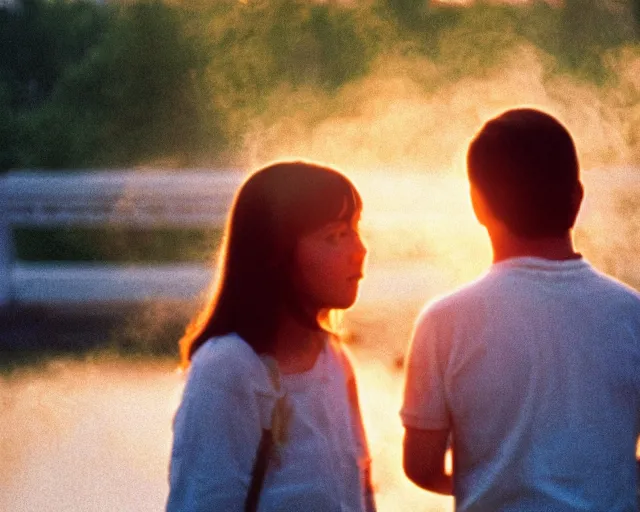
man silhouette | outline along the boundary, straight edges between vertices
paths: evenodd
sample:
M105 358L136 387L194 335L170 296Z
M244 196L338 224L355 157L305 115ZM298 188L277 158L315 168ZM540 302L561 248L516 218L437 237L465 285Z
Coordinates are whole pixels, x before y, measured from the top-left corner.
M637 511L636 446L640 432L640 293L597 271L574 250L571 233L583 196L575 147L568 131L552 116L533 109L514 109L487 122L469 145L467 164L474 211L479 222L486 227L493 249L493 263L487 273L476 281L426 307L417 320L407 361L406 387L401 415L405 429L403 461L406 475L420 487L455 497L457 511L607 511ZM453 476L444 473L444 457L450 439L453 453Z

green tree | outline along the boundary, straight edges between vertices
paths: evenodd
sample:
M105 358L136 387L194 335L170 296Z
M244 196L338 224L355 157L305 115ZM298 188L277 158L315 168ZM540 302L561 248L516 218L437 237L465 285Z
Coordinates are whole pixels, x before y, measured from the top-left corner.
M333 89L360 75L367 69L368 57L364 43L359 37L354 18L349 11L325 5L311 5L291 2L286 0L280 6L273 24L269 29L268 38L277 76L284 78L292 83L310 83Z
M44 149L41 145L43 140L54 135L57 126L63 118L52 117L51 99L62 76L68 68L82 61L93 45L97 44L105 30L107 17L105 9L93 3L35 0L25 0L13 6L6 5L0 9L0 115L2 119L0 130L0 168L35 165L49 165L49 161L38 157L39 152ZM59 152L63 151L63 147L54 148Z
M561 20L559 41L560 45L557 55L562 65L572 72L600 83L607 78L606 71L601 57L605 51L623 43L625 39L622 20L618 19L612 10L602 0L565 0Z
M0 8L0 77L9 87L10 101L14 107L23 108L36 106L50 97L58 81L67 67L84 59L89 49L99 41L106 28L107 17L104 9L97 5L85 2L67 2L60 0L49 1L43 0L24 0L15 7Z
M18 159L16 152L17 144L17 124L13 110L10 105L9 88L4 84L0 83L0 172L5 171L14 166Z
M631 4L632 12L634 20L636 37L640 41L640 0L630 0Z
M271 95L283 84L298 87L310 87L333 92L349 81L365 73L373 55L359 23L363 11L331 5L318 5L302 0L260 0L244 3L221 0L212 10L199 16L199 22L207 27L209 61L206 74L212 102L223 117L224 132L232 152L242 141L242 136L252 119L263 114L270 104Z
M64 133L74 134L76 150L70 156L70 165L128 165L169 157L177 157L180 164L187 164L196 156L206 150L206 145L215 141L210 113L204 108L202 73L206 62L198 51L196 43L186 36L179 11L158 2L144 2L121 7L117 10L111 25L100 44L95 47L87 59L69 69L61 79L53 99L55 117L61 117L69 122L58 125L61 138L66 138ZM45 115L43 123L52 120Z
M416 27L420 25L429 7L429 0L384 0L387 6L396 17L400 23L408 27Z

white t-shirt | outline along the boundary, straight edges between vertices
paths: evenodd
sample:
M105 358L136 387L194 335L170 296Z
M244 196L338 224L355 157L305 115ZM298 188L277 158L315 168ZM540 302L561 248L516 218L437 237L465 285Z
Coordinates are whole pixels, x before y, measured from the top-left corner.
M526 257L510 259L493 265L484 277L427 307L417 321L408 359L405 395L401 415L405 427L421 429L451 429L454 449L454 491L457 511L637 511L635 448L640 431L640 294L596 271L584 260L555 261Z
M280 376L281 392L277 391L265 364L245 341L234 334L210 340L198 349L193 358L182 400L174 419L174 439L170 467L170 490L166 512L243 511L262 429L270 429L275 402L284 393L287 406L291 412L287 428L287 438L270 460L260 496L259 511L272 512L360 512L365 510L365 472L368 468L369 458L363 431L349 401L347 383L353 376L350 364L339 344L327 341L312 369L304 373Z

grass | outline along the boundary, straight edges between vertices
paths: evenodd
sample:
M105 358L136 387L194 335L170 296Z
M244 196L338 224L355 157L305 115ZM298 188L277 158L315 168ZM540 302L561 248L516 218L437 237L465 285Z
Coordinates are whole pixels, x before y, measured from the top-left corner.
M53 361L60 360L87 361L116 358L130 360L166 360L178 361L178 342L190 318L195 313L195 305L185 302L150 302L139 304L123 304L113 305L105 304L85 305L81 307L47 306L21 306L1 312L0 321L4 326L0 343L0 376L8 376L22 369L43 369Z
M118 361L152 363L166 363L177 366L179 362L177 356L144 353L127 350L120 350L116 347L108 346L99 348L93 348L80 352L75 351L49 350L25 351L0 351L0 379L7 379L25 372L43 372L56 363L89 363Z

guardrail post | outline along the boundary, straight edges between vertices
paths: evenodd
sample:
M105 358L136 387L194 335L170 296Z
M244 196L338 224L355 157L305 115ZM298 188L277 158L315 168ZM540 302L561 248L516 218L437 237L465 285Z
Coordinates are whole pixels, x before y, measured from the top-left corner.
M13 281L12 277L13 273L14 257L15 253L13 243L12 229L6 211L6 207L7 197L4 189L6 177L0 175L0 307L8 305L13 301Z
M13 297L12 282L13 260L13 243L11 229L9 225L0 218L0 307L7 305L12 302Z

